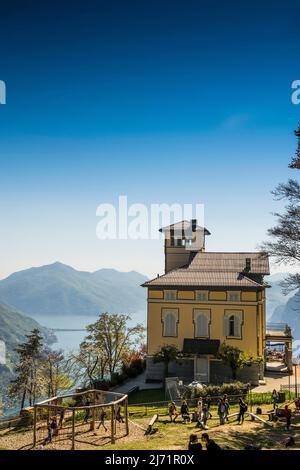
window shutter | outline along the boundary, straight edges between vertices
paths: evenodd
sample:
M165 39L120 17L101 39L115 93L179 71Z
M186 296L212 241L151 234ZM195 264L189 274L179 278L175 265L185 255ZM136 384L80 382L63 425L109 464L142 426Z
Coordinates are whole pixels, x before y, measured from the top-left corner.
M240 315L235 315L234 333L234 336L237 337L241 337L241 320Z
M223 329L224 335L224 336L228 336L229 334L229 319L228 315L224 315L224 321L223 325L224 331Z

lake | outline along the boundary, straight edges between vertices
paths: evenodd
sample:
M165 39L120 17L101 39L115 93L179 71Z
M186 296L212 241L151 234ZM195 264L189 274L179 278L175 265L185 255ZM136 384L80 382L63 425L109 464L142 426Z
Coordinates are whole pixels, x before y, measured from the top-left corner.
M43 315L31 315L31 317L37 321L43 326L55 329L85 329L87 325L93 323L98 319L98 315L91 316L83 315ZM61 349L66 353L78 349L79 345L83 340L87 333L86 331L59 331L55 333L57 340L52 346L53 349ZM138 322L144 325L146 324L146 313L142 310L131 315L133 324Z

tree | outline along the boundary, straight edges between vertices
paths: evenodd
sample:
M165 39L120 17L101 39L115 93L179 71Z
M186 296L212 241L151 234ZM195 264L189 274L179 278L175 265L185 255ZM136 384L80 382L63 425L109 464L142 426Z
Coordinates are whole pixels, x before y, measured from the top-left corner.
M180 352L176 346L174 345L163 345L153 356L153 362L156 363L163 363L164 365L164 378L167 378L169 374L169 364L174 361L178 360L180 356Z
M91 385L95 380L102 379L108 374L111 378L117 371L121 370L124 355L131 352L136 349L137 345L141 344L144 336L144 327L140 324L133 326L128 326L131 319L130 315L120 314L110 314L106 312L100 314L98 320L94 323L87 326L88 335L80 346L79 354L73 356L73 369L75 360L75 368L77 363L77 372L85 382Z
M272 193L276 200L286 200L287 203L282 214L278 213L273 214L277 217L277 224L268 230L268 235L273 239L263 243L261 247L263 251L268 252L271 257L272 255L278 264L282 263L294 265L300 262L300 186L297 180L289 179L287 183L280 183ZM285 280L281 283L285 294L293 290L300 288L300 273L296 272L287 276ZM290 165L291 168L300 168L300 125L298 129L295 133L298 138L298 146L296 156Z
M292 161L290 165L288 166L291 168L295 168L300 169L300 125L299 123L298 129L294 131L295 134L298 140L297 148L296 151L295 155L292 159Z
M66 362L62 353L62 351L54 351L50 349L46 349L43 353L43 371L45 382L45 390L49 397L57 396L57 394L61 391L70 389L73 385L73 382L67 374L66 371Z
M224 364L228 365L231 369L232 373L232 379L236 381L238 371L247 365L249 366L253 363L257 363L262 362L263 359L260 357L255 357L247 353L242 351L238 348L223 343L219 349L218 358L222 360Z
M103 380L108 371L107 363L108 365L107 357L104 351L98 348L93 344L91 342L83 341L80 345L79 351L71 354L68 360L68 367L75 382L81 382L84 387L93 387L94 382L100 379Z
M27 341L19 345L15 350L19 356L18 364L15 369L16 378L11 381L11 386L9 390L10 396L20 398L21 402L21 409L23 408L27 398L29 400L29 404L32 405L39 394L42 393L43 386L42 363L42 357L43 339L38 329L34 329L29 335L26 335Z

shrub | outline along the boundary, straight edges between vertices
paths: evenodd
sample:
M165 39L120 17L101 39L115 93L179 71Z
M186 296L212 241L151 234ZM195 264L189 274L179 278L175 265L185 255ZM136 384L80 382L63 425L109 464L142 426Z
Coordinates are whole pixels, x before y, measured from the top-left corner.
M195 389L194 392L193 397L196 398L204 397L208 396L215 397L221 396L225 394L230 395L246 395L248 390L249 385L244 383L238 382L232 383L225 383L220 386L214 385L210 385L202 389Z

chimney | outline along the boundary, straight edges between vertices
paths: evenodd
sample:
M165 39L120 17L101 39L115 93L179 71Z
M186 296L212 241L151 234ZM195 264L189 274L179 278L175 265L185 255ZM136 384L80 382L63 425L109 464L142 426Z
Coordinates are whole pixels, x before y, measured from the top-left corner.
M193 232L197 231L196 230L197 224L197 219L191 219L192 231Z
M251 272L251 258L246 258L246 266L245 270L249 272L250 270Z

